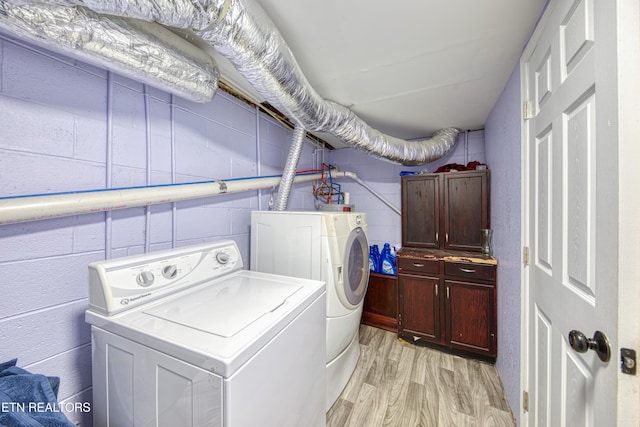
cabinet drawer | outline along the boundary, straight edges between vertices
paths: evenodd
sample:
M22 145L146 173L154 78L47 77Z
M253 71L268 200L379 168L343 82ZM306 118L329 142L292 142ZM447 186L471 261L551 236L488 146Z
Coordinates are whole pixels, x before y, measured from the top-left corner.
M475 264L469 263L445 262L444 270L446 276L451 276L470 279L474 280L495 281L496 271L496 267L493 265Z
M397 259L398 265L398 271L428 274L437 275L440 273L439 261L435 260L428 260L417 258L404 258L400 257Z

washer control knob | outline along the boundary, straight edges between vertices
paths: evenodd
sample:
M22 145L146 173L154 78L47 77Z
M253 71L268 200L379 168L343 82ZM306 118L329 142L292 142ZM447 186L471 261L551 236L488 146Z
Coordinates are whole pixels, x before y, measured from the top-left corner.
M162 273L163 277L167 279L172 279L176 278L177 274L177 266L173 264L172 265L168 265L163 268Z
M216 255L216 259L218 263L223 264L227 264L229 261L230 257L228 253L224 252L218 252Z
M148 271L144 271L140 273L139 273L136 279L137 283L141 286L143 287L147 287L152 285L155 279L154 275L152 272Z

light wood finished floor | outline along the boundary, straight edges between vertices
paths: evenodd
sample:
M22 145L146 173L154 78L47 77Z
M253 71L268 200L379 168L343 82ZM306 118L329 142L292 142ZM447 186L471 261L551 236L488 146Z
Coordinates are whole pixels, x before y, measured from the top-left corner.
M425 426L430 427L467 426L472 427L514 427L515 422L505 397L501 381L494 365L487 363L455 356L425 347L410 344L398 339L396 334L361 324L360 331L361 356L355 371L346 387L327 415L327 427Z

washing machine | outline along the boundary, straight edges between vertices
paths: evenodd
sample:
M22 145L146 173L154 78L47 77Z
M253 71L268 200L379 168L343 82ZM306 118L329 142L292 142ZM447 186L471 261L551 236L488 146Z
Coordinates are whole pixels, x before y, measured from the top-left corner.
M256 271L324 281L327 286L326 338L327 386L327 411L333 405L353 373L360 354L358 333L364 298L368 284L369 272L368 260L369 250L367 221L365 213L351 212L290 211L254 211L252 215L250 269Z
M325 426L326 369L325 364L325 286L323 282L244 270L238 247L233 241L223 241L89 264L89 308L84 315L92 330L93 393L92 413L94 426L224 426L228 427L283 426Z

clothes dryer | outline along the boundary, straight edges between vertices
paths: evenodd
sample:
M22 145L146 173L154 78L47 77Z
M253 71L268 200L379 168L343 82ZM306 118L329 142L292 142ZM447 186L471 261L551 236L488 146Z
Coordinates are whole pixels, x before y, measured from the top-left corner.
M350 212L285 211L256 211L252 213L250 270L324 281L327 287L326 334L327 386L327 411L331 407L344 388L356 366L360 353L358 332L369 275L368 255L369 251L367 218L365 213Z

